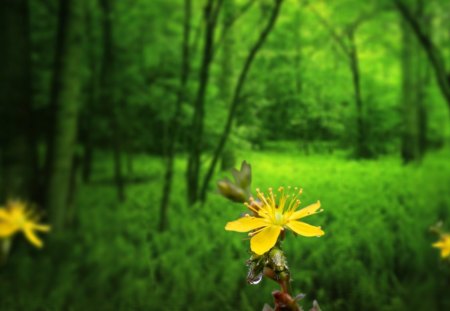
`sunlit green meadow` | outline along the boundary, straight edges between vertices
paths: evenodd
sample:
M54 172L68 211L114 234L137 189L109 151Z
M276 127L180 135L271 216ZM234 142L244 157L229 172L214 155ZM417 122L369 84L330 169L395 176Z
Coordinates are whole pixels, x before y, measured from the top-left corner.
M98 156L95 163L93 180L89 187L84 185L75 205L80 220L74 224L76 230L66 232L58 241L49 234L44 251L30 249L19 236L7 269L0 271L0 290L5 298L0 303L0 310L87 310L160 310L160 306L165 306L164 310L256 310L271 302L271 291L278 287L267 278L258 286L247 285L245 261L250 257L246 235L223 230L226 223L246 211L244 205L228 203L211 188L207 204L186 207L183 170L185 159L178 159L174 193L169 213L170 225L166 232L157 232L163 165L162 159L143 156L135 156L132 171L128 171L128 201L119 205L115 199L110 158ZM450 165L447 160L449 151L430 154L420 166L402 166L397 158L385 158L374 161L354 161L339 155L306 156L294 151L280 152L275 149L267 152L241 152L237 158L251 163L253 171L253 187L299 186L303 188L302 206L320 200L325 212L307 218L308 223L322 226L326 233L322 238L289 237L283 245L292 274L293 293L306 292L305 307L317 298L324 310L443 310L450 306L448 291L450 271L439 259L438 252L430 246L436 237L427 229L439 219L449 219L450 193ZM221 172L214 180L227 176L228 172Z

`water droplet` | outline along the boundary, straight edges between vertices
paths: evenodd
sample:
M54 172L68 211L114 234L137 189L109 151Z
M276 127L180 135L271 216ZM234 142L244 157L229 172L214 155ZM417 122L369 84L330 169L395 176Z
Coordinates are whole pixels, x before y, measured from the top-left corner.
M258 273L260 274L254 275L251 273L250 272L247 278L248 283L252 285L255 285L260 283L263 277L263 273L262 272Z

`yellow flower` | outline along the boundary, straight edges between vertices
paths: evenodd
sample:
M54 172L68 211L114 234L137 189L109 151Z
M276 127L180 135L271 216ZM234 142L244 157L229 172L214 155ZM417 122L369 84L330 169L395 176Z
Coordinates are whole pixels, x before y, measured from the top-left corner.
M441 249L441 256L442 258L446 258L450 257L450 234L442 234L440 239L441 240L431 245L433 246L433 247Z
M27 206L24 202L16 200L12 200L7 203L6 208L0 208L0 239L8 239L18 232L22 231L31 244L39 248L43 245L42 241L36 236L36 231L48 232L51 228L46 225L42 225L37 223L39 217L35 213L34 211Z
M251 201L250 204L245 203L248 208L254 212L255 216L246 215L238 220L227 223L225 229L230 231L245 232L252 231L249 235L251 238L250 245L253 252L259 255L263 254L270 250L276 243L281 231L287 228L300 235L310 237L314 236L318 237L324 235L324 231L319 227L313 226L297 220L321 211L319 201L300 210L296 211L297 207L301 204L297 197L301 193L301 189L295 195L285 194L283 187L279 187L280 198L277 205L276 198L271 188L269 190L269 196L265 197L264 194L257 189L257 196L261 202Z

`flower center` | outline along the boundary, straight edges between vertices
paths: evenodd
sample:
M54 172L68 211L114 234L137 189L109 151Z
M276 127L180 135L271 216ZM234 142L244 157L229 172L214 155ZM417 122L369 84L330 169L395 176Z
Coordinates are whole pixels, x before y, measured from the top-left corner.
M276 210L274 214L274 223L277 225L284 225L284 217L283 213L278 210Z

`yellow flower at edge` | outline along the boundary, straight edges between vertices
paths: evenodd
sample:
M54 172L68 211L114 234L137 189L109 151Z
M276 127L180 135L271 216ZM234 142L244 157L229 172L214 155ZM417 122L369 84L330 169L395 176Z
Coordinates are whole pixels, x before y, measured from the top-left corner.
M440 240L432 245L433 247L438 248L441 250L441 257L444 259L450 257L450 234L442 234Z
M24 202L16 200L12 200L7 203L5 208L0 208L0 239L9 238L11 237L20 231L22 231L30 243L39 248L41 248L43 244L41 240L36 236L36 231L47 232L51 229L49 226L40 224L37 223L39 217L36 215L34 211L27 206Z
M246 215L238 220L227 223L225 229L229 231L244 232L250 232L251 239L250 243L251 249L256 254L261 255L267 252L275 245L282 230L287 228L300 235L308 237L318 237L324 235L324 231L319 227L313 226L298 220L310 215L320 212L320 203L319 201L300 210L296 210L300 204L300 200L296 197L302 193L300 189L295 195L285 194L283 186L278 189L280 196L277 205L276 198L271 188L269 190L269 196L265 197L264 194L257 189L257 196L260 201L259 203L253 202L245 203L248 208L254 212L255 216Z

